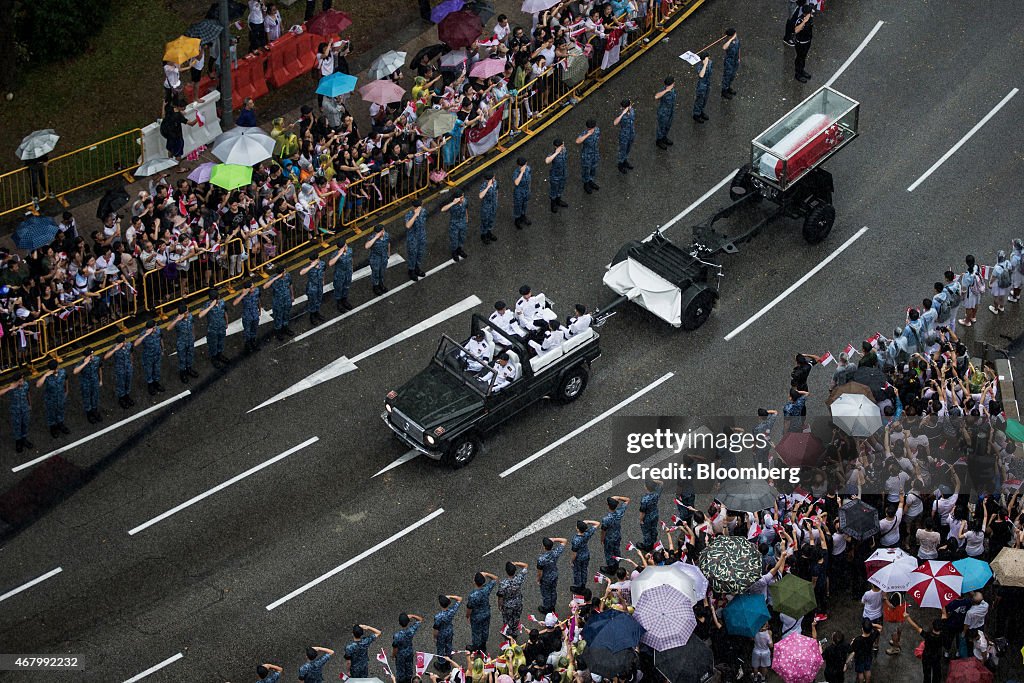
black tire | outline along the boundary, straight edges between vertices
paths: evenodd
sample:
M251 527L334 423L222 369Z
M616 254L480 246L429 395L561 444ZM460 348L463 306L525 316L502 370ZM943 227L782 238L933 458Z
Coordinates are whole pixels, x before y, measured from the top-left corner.
M563 376L559 384L556 397L561 403L570 403L576 400L585 390L587 386L589 378L589 373L585 366L581 365L568 370Z
M684 292L681 316L681 328L687 331L694 331L703 325L711 315L716 299L714 292L704 287L692 286Z
M469 464L480 452L482 445L478 437L472 434L467 434L456 438L449 447L444 459L445 464L455 469L463 467Z
M755 203L760 202L762 198L760 194L754 187L750 178L751 164L745 164L738 171L731 181L729 195L731 200L735 202L743 196L753 193L754 195L750 201Z
M808 244L818 244L827 238L833 226L835 220L836 214L834 207L830 204L826 203L821 203L814 208L806 217L804 223L802 233L805 240Z

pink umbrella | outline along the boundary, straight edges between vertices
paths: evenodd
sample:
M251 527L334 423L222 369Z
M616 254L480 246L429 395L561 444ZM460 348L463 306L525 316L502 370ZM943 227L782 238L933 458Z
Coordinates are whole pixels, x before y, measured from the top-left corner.
M963 577L951 562L946 562L935 560L927 560L911 573L913 583L908 591L910 597L919 607L942 608L950 602L960 597Z
M383 105L401 101L405 93L404 89L389 80L375 80L359 89L360 95L364 101L371 102Z
M474 65L470 72L470 76L485 79L503 73L506 63L505 59L491 58L481 60Z
M882 548L874 552L865 562L867 576L870 577L877 571L888 565L896 563L906 568L907 573L913 571L918 567L918 559L908 554L902 550L897 548Z
M775 645L773 658L772 669L787 683L813 683L820 669L824 663L820 646L817 640L798 634L794 634L782 639Z

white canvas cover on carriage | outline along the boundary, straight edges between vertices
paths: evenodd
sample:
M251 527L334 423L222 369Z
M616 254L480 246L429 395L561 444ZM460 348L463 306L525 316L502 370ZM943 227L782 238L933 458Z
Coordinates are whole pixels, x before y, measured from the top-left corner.
M636 260L628 257L618 263L610 265L603 278L604 283L616 293L629 299L675 327L681 327L682 292L679 288Z

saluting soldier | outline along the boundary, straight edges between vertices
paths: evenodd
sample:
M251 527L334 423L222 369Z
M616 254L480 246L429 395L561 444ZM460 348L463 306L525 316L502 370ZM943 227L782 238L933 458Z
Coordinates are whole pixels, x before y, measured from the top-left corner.
M616 557L620 556L621 550L621 521L630 500L627 496L612 496L607 498L607 503L609 511L601 520L601 527L602 531L601 538L603 545L606 565L600 570L605 573L613 575L618 564Z
M575 589L579 590L586 586L588 581L590 556L589 541L601 524L601 522L593 520L577 520L577 532L570 541L570 549L573 553L572 569L573 573L573 585Z
M442 657L450 657L453 651L454 630L453 620L462 602L462 597L457 595L441 595L438 599L441 610L434 615L433 626L435 633L436 655Z
M150 319L146 324L146 330L140 334L133 344L137 346L142 345L142 362L143 370L148 389L150 395L154 395L158 392L164 393L165 389L160 382L162 367L162 331L156 324L155 320Z
M15 440L16 452L21 454L24 448L31 449L35 447L28 439L30 411L29 384L25 379L23 375L19 373L12 382L0 392L0 396L7 393L11 393L9 411L12 427L12 434Z
M128 342L124 334L119 334L115 340L116 345L104 355L104 360L114 359L115 391L120 407L127 409L135 405L130 396L134 371L132 355L136 344Z
M668 75L664 80L665 87L656 93L654 97L658 104L657 111L657 122L656 145L663 150L674 144L668 137L673 121L677 94L674 83L674 77Z
M418 278L425 275L421 268L422 262L425 255L427 240L426 228L427 224L427 211L420 200L416 199L412 204L413 208L406 212L405 217L407 257L407 267L410 280L416 282Z
M549 188L550 208L552 213L557 213L559 207L567 208L568 204L561 199L564 191L567 177L567 152L563 140L555 139L553 143L554 148L551 154L545 158L545 163L550 166L549 173Z
M334 297L336 304L336 309L340 312L344 310L350 310L354 307L348 302L348 295L352 280L352 255L347 242L342 242L338 252L328 261L329 265L334 267L333 276Z
M584 191L588 194L600 189L594 181L596 177L598 164L600 159L599 147L600 137L600 130L595 119L588 119L586 123L586 129L574 141L581 146L581 166Z
M384 280L388 261L390 256L390 236L383 225L377 225L371 238L365 243L365 247L369 252L369 263L371 271L371 279L374 295L380 295L387 291Z
M658 539L658 524L660 520L659 507L660 496L662 492L662 481L653 479L645 482L646 493L641 499L639 506L640 522L643 551L651 551Z
M243 328L243 335L245 342L245 351L248 353L257 351L259 347L257 335L261 311L261 304L260 300L261 288L250 279L246 282L246 286L233 301L233 305L243 304L241 317Z
M194 333L194 320L186 305L183 303L178 306L178 316L167 325L167 331L176 330L176 349L178 360L179 377L182 383L188 384L190 377L199 377L198 373L193 369L195 340Z
M101 359L94 355L92 348L85 348L82 360L73 370L74 375L80 375L80 389L83 407L90 425L102 421L102 415L99 409L99 394L102 383L101 367L102 363Z
M620 101L621 111L614 121L614 125L619 126L618 165L618 169L623 175L634 168L629 162L628 158L635 136L635 112L631 102L628 98Z
M505 569L507 577L498 584L497 593L498 608L502 616L503 624L502 632L510 638L514 639L520 627L521 617L524 604L522 590L528 568L525 562L506 562Z
M523 224L532 226L532 222L527 215L528 207L531 191L532 171L525 158L519 157L516 161L517 167L513 172L514 189L513 194L513 213L515 228L522 229Z
M345 646L343 658L349 661L349 678L368 678L368 648L381 634L380 630L364 624L357 624L352 628L353 640ZM367 631L371 635L366 635Z
M325 320L319 313L322 304L325 263L318 255L314 254L310 257L310 263L300 270L300 274L307 276L306 286L307 304L307 312L309 313L311 325L315 325Z
M441 208L441 213L449 213L449 227L448 232L451 258L457 262L462 258L469 257L463 249L467 233L467 211L464 193L460 188L454 191L452 200Z
M65 419L65 408L68 389L68 380L66 371L59 367L58 360L52 359L47 362L47 370L36 382L37 388L43 388L44 401L47 423L50 431L51 437L55 438L61 434L69 434L70 432L64 423Z
M487 172L481 185L478 196L481 201L480 214L480 233L481 241L485 244L496 241L498 239L493 233L493 229L496 218L498 199L498 183L492 172Z
M558 572L557 561L565 549L566 538L544 538L541 543L545 551L538 557L536 565L538 581L543 602L539 608L542 614L547 614L554 611L557 601L557 586Z
M403 628L393 635L393 655L395 659L395 683L410 683L415 673L415 651L413 647L413 639L423 620L421 616L414 614L404 614L399 615L399 625Z
M712 72L712 65L709 53L703 52L700 56L701 61L698 67L698 80L695 87L695 96L692 114L694 121L698 123L702 123L710 119L704 112L710 87Z
M726 99L730 99L737 94L731 87L733 81L739 68L740 58L740 40L734 28L727 28L725 34L728 38L723 45L724 55L722 84L722 97Z
M272 295L272 313L276 338L280 341L286 336L291 336L295 334L290 330L289 321L293 300L292 277L288 270L283 270L263 284L263 289L271 289Z
M231 362L223 353L228 322L225 303L220 297L219 293L216 289L212 289L209 294L209 303L198 313L200 320L208 317L206 334L209 357L214 367L218 368Z
M473 652L486 652L490 620L491 616L489 598L496 585L497 577L493 574L481 571L476 573L474 577L475 590L470 593L466 602L467 611L466 618L470 621L472 638L472 642L467 649Z

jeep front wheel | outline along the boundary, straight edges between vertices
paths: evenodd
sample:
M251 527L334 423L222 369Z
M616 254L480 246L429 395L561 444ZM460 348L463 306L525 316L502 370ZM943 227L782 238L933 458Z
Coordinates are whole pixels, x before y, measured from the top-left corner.
M449 447L444 459L445 463L456 469L463 467L471 462L477 455L481 448L481 443L479 439L472 435L465 435L455 439Z
M584 391L588 383L589 375L586 368L581 365L570 370L563 376L558 388L557 399L564 403L570 403L576 400Z

